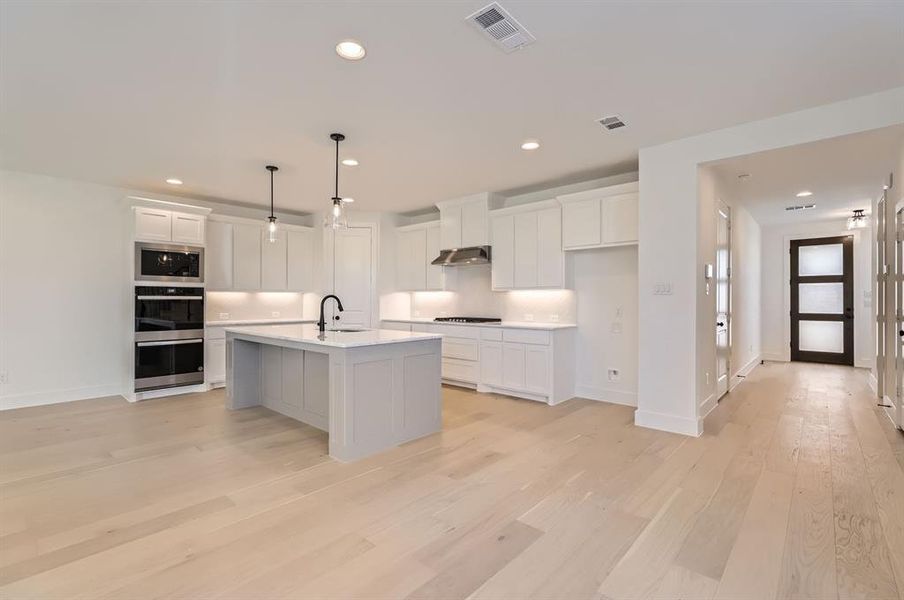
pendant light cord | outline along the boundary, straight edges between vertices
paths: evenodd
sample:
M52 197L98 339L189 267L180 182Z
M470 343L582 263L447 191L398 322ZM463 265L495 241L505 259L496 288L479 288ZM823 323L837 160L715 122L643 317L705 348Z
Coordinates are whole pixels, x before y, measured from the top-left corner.
M274 218L274 171L270 169L271 187L271 213L270 215L271 219Z
M336 140L335 161L335 189L334 200L339 199L338 192L339 170L339 139L337 136Z

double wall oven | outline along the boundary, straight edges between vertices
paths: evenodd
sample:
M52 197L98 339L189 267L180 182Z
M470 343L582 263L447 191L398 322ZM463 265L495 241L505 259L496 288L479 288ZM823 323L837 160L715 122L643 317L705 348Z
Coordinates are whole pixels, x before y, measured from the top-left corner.
M135 347L135 392L170 387L198 384L204 383L204 287L139 286L135 287L134 333Z

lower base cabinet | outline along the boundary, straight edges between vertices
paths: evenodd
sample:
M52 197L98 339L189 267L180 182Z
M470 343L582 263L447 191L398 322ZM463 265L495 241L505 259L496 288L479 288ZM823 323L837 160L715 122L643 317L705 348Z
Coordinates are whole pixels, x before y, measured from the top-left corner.
M443 335L442 377L446 383L475 387L478 391L493 392L554 404L573 398L575 381L574 329L534 330L499 327L473 327L428 323L410 323L383 321L383 328L438 333Z

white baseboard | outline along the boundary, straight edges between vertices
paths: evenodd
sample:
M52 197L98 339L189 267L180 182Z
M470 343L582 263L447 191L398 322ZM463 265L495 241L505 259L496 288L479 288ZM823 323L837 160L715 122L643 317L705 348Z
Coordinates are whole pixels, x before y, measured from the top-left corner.
M718 404L718 400L715 394L711 394L705 401L701 403L699 413L700 414L699 419L704 419L711 411L715 409Z
M627 392L592 386L577 385L575 389L575 396L582 398L635 407L637 406L637 394L634 392Z
M61 403L96 398L121 395L122 390L119 384L106 385L31 393L14 395L0 396L0 410L5 410Z
M635 425L643 427L686 435L695 437L699 437L703 432L703 421L699 418L691 418L649 411L639 410L635 410Z
M763 352L760 356L762 360L768 361L779 362L790 362L790 357L784 354L776 353Z
M878 395L878 382L875 374L871 371L868 378L868 383L870 388L874 394Z
M757 355L746 364L736 371L729 383L729 392L735 388L739 384L759 365L762 359L760 355Z

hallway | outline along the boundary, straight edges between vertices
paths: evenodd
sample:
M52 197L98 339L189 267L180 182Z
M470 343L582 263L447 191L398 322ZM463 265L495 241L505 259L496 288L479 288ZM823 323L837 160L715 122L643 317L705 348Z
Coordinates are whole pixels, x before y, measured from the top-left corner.
M769 363L759 367L709 415L704 436L694 438L634 427L633 408L578 399L552 406L446 387L443 432L350 465L326 457L324 434L261 408L227 412L220 391L130 405L118 397L0 412L0 596L11 598L85 597L400 598L902 598L904 591L904 439L876 409L862 369L799 363Z

